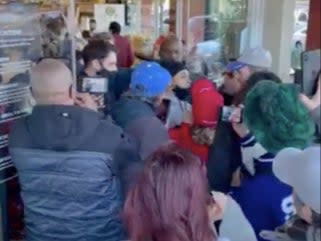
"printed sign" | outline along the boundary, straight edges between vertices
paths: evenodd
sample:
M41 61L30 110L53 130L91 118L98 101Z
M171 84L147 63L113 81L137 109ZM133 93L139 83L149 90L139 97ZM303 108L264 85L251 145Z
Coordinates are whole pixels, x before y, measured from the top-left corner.
M44 58L55 58L61 60L73 70L75 65L74 60L72 35L68 31L68 20L63 11L40 12L37 5L17 3L0 4L0 195L0 210L2 210L0 224L0 240L19 239L24 238L11 235L23 234L22 214L23 214L19 193L19 186L17 182L17 173L10 156L8 146L8 138L12 121L30 114L33 106L34 102L31 96L30 85L30 69ZM10 219L7 218L6 211L10 205L8 215L10 215ZM12 237L7 237L7 233Z
M0 13L0 102L0 184L16 175L8 153L7 147L9 127L9 123L13 120L30 113L32 107L31 102L29 86L29 71L32 65L42 56L41 45L40 27L35 8L23 5L13 4L14 5L1 6Z
M100 32L108 31L109 26L111 22L116 21L123 27L125 26L125 5L123 4L96 4L94 8L94 14L97 25L97 31Z

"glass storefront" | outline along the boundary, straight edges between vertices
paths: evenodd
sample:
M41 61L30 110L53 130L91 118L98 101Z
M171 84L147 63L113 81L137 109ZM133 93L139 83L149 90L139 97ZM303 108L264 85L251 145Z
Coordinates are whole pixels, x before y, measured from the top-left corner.
M182 0L127 0L128 12L127 16L130 20L126 28L127 32L132 34L137 33L150 36L156 38L161 34L165 34L169 32L175 32L181 26L176 26L182 24L179 18L181 15L182 7L180 7L183 2Z
M207 15L213 16L215 18L215 22L217 26L216 34L218 35L225 47L224 52L227 58L237 58L242 51L245 47L248 40L247 32L248 18L249 0L208 0Z
M165 36L169 33L178 33L182 31L182 0L132 0L127 2L127 17L129 20L125 28L125 33L131 37L134 49L138 52L149 55L153 52L153 45L158 37L162 35Z
M203 72L205 71L208 78L220 85L223 68L229 60L239 57L244 48L247 47L248 37L248 32L247 28L248 22L248 0L216 0L214 1L206 1L207 5L203 8L206 9L204 15L197 15L190 18L189 17L187 31L187 42L189 53L189 60L192 69L198 69L195 65L197 58L202 66Z

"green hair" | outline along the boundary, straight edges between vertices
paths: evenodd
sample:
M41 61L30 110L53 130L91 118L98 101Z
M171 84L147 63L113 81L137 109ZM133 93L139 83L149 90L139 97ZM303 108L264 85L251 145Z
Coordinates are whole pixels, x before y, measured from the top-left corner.
M279 84L272 81L265 80L253 86L255 87L247 94L245 101L244 118L245 123L261 145L268 151L274 154L278 153L282 149L287 147L304 148L312 141L315 131L315 126L309 115L308 111L303 105L299 99L299 92L295 85L285 84Z

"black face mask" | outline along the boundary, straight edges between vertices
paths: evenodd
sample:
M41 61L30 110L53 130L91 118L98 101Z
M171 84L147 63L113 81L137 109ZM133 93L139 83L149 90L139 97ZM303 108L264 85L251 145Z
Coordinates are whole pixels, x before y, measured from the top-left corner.
M103 77L105 77L109 79L114 79L117 74L118 71L113 71L103 70L99 72L99 75Z

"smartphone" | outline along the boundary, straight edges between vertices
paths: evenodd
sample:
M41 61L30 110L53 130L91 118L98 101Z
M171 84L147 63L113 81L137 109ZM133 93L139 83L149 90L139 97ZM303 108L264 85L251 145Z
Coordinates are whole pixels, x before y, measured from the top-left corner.
M320 60L321 54L321 49L314 49L316 50L307 51L303 52L301 57L302 59L302 77L301 75L302 81L298 84L302 85L302 91L306 96L310 97L314 95L315 88L317 84L321 66Z
M81 85L81 89L80 91L84 93L97 94L104 94L108 92L108 79L104 77L86 77L82 79Z
M236 107L227 106L223 106L221 109L221 113L220 116L221 121L226 122L231 122L230 119L230 118ZM243 109L241 109L241 113L239 121L235 122L238 123L242 123L243 121Z

